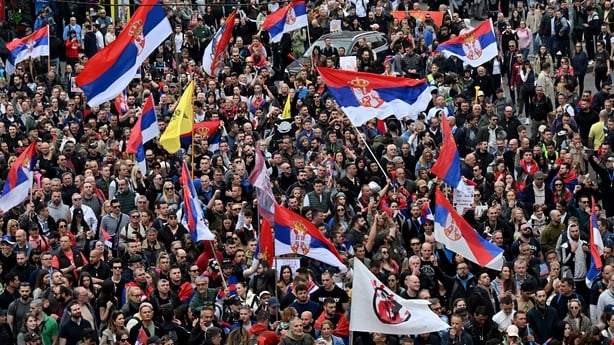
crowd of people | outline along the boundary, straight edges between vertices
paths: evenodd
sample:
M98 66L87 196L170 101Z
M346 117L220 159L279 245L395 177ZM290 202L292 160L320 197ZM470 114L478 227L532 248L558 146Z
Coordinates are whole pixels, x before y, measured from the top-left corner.
M112 101L91 108L73 77L124 30L125 21L110 17L109 6L86 12L81 3L52 3L20 24L5 20L0 27L0 35L6 42L50 25L50 55L19 64L14 74L0 78L0 163L3 181L8 180L10 167L30 143L36 142L35 186L22 205L2 212L0 250L0 336L6 344L30 345L221 344L311 345L372 344L462 345L509 344L610 344L614 337L614 222L614 119L611 74L614 15L610 1L459 1L350 1L308 2L309 26L286 34L274 44L262 24L265 17L286 3L181 2L164 4L174 31L144 63L139 76L126 89L125 106ZM355 128L331 95L315 66L338 68L342 56L356 56L356 70L402 78L425 78L432 85L432 102L416 119L373 119ZM505 262L501 271L487 270L448 250L434 239L435 223L424 210L434 208L436 188L451 198L454 191L431 173L442 144L441 122L448 120L460 154L463 182L474 187L473 203L460 214L482 236L503 250ZM277 203L308 219L333 243L349 272L306 257L287 258L289 265L272 264L257 251L260 226L255 189L246 181L255 164L255 149L263 153ZM401 298L430 300L430 309L449 324L451 328L423 335L350 332L353 261L360 260L387 287ZM193 103L196 122L221 119L223 136L219 144L200 131L174 155L165 151L156 139L145 144L146 172L125 151L145 99L153 95L161 133L167 127L183 90L193 80L197 86ZM435 51L439 44L473 29L470 17L481 21L492 17L500 55L478 68L467 67L458 57ZM194 184L215 241L196 241L185 223L180 175L183 159L193 164ZM239 14L221 72L209 77L201 71L204 49L232 10ZM377 54L365 38L350 47L336 47L334 34L304 58L307 50L339 18L343 31L381 31L390 44ZM587 282L592 254L588 237L596 225L604 243L600 276ZM428 15L419 20L406 11L426 9L445 12L441 24ZM583 83L588 73L593 73L595 85ZM282 116L288 101L291 117ZM285 69L298 62L300 70Z

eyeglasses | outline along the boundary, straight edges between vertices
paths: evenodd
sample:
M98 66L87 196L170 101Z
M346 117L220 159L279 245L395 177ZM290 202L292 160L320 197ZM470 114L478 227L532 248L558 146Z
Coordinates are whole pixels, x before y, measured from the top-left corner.
M474 197L479 197L482 195L478 193L476 193L478 194L474 193Z
M337 212L341 212L339 211L343 212L346 210L344 209L337 209Z
M570 306L569 309L576 310L574 309L579 309L579 306Z
M83 199L81 198L74 198L71 200L75 201L79 201Z
M233 208L230 210L234 211L238 211L236 212L241 211L241 208Z
M60 225L57 227L61 228L65 228L68 226L66 225Z
M556 183L553 185L559 187L562 186L564 185L561 183Z
M392 278L387 280L389 282L396 282L396 279Z
M189 272L193 273L197 273L200 271L197 269L193 269L195 270L190 270Z
M134 215L130 217L133 218L137 219L141 217L140 215Z
M381 254L383 255L387 255L388 253L388 251L382 251Z
M129 338L122 338L121 337L120 342L129 342Z
M114 266L113 269L122 269L122 266Z

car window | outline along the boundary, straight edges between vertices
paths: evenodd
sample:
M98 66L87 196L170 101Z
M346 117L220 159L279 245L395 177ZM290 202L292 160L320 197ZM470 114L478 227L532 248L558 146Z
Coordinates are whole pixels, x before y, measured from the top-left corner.
M375 35L370 37L369 36L368 40L371 41L371 45L374 50L382 46L388 45L387 44L387 42L383 35Z

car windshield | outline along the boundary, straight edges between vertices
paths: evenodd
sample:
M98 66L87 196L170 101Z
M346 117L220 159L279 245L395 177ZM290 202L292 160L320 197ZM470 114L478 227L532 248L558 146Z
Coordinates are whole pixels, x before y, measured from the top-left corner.
M333 40L332 44L334 47L338 49L342 47L344 48L346 52L351 50L350 49L350 45L352 44L352 37L343 38L335 37L333 35ZM324 41L324 37L321 37L313 44L309 48L304 54L303 57L306 58L310 58L311 56L312 51L313 47L318 46L319 46L321 50L325 45Z

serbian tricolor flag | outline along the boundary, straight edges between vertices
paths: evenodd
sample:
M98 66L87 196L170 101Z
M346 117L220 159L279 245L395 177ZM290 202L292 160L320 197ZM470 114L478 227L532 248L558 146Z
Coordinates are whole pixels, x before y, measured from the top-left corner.
M434 234L437 241L443 244L450 250L481 266L500 271L503 264L503 250L494 244L489 242L483 238L457 213L441 191L437 188L436 193L435 219L434 226L435 230Z
M137 338L135 342L135 345L147 345L148 337L143 327L141 327L138 333Z
M415 334L435 332L449 328L449 325L430 309L428 300L417 299L411 300L403 298L390 289L375 276L361 261L356 259L354 263L353 272L352 296L353 300L349 327L351 331L374 332L389 334Z
M180 139L182 144L191 144L193 133L197 133L201 135L203 140L216 136L221 124L220 120L211 120L209 121L205 121L194 123L192 132L185 133L181 135Z
M36 149L36 141L35 143L30 144L13 163L8 173L0 198L0 210L6 213L7 212L14 207L22 203L28 195L30 188L32 187L34 178L33 171L35 165Z
M127 93L125 88L124 91L117 96L115 97L114 102L115 107L119 115L125 114L128 110L127 99Z
M441 118L441 122L443 139L442 147L435 163L431 169L431 173L432 173L454 188L458 187L461 179L460 156L445 113Z
M160 136L160 131L158 126L158 122L154 107L153 97L150 95L147 99L142 110L142 114L137 121L132 131L126 150L127 153L135 153L137 164L138 164L142 174L146 176L147 170L147 166L145 158L145 153L144 144L148 141Z
M5 44L10 53L7 57L6 62L6 70L9 75L14 73L17 64L30 58L34 58L42 56L49 56L49 26L47 25L23 38L14 40Z
M434 220L429 204L430 203L424 202L423 201L421 208L421 215L420 220L422 225L423 224L427 221L430 220Z
M472 30L439 44L435 50L456 56L466 63L473 67L477 67L495 58L498 54L498 47L496 37L493 26L492 19L488 19Z
M158 0L143 0L118 37L89 60L82 72L76 77L76 81L87 97L89 106L94 106L115 98L119 89L124 90L135 77L138 69L144 61L172 32L171 26L164 8L160 5Z
M317 68L327 86L329 91L348 117L354 126L360 126L372 118L385 119L392 115L399 119L409 118L416 120L419 113L425 110L432 99L427 79L418 80L414 79L392 77L363 72L346 71L326 68Z
M266 16L263 23L263 28L269 32L271 38L271 42L273 43L281 41L283 34L289 32L299 29L308 25L307 13L305 0L293 0L286 6Z
M185 222L194 242L205 240L214 240L215 238L207 226L204 221L204 214L200 199L199 199L190 174L187 163L184 160L182 167L181 177L180 178L183 185L184 212L183 213Z
M217 76L223 67L225 55L234 29L236 16L236 12L233 11L222 25L221 25L212 39L205 49L203 57L203 70L210 76Z
M346 272L347 269L333 244L318 230L314 224L297 214L275 203L274 229L275 239L275 255L298 254L338 268L342 272Z
M589 245L590 251L590 266L585 279L586 283L589 288L592 286L592 282L597 278L598 278L602 267L601 255L603 254L604 246L600 231L599 232L598 222L596 214L596 207L594 198L591 198L592 203L592 207L590 219L590 241Z
M111 236L102 225L101 228L101 232L104 242L105 246L109 247L107 248L112 248L113 243L112 242L112 238Z

